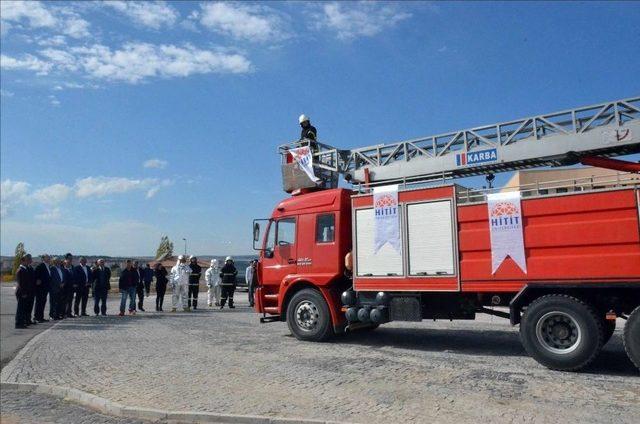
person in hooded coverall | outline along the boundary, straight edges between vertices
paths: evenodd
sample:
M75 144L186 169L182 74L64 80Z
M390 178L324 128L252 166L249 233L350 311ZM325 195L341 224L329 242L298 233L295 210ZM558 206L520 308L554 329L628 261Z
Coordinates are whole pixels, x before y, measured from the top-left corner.
M238 273L237 269L235 267L232 257L228 256L225 260L225 264L221 270L219 275L221 279L221 296L220 309L223 309L228 298L229 304L229 308L235 308L233 298L236 286L236 277Z
M212 308L212 305L219 306L220 304L220 284L219 271L217 259L212 259L209 267L205 273L205 279L208 290L207 297L208 295L208 306Z
M198 301L199 289L199 284L201 276L202 268L198 263L196 256L191 256L189 266L191 270L191 273L189 277L188 298L188 307L190 310L192 305L194 310L196 310Z
M188 311L187 302L189 279L192 270L186 262L186 257L182 255L179 255L177 264L172 268L170 278L170 283L172 287L172 312L176 311L179 302L184 311Z

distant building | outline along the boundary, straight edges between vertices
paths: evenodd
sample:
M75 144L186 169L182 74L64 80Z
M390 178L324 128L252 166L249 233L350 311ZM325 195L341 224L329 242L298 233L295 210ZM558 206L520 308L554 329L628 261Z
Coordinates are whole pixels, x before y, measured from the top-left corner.
M538 170L526 170L516 171L502 189L502 191L509 191L515 187L519 187L523 197L538 195L554 194L597 189L611 188L622 185L640 184L640 175L631 173L620 172L608 169L592 167L582 167L578 168L557 168Z

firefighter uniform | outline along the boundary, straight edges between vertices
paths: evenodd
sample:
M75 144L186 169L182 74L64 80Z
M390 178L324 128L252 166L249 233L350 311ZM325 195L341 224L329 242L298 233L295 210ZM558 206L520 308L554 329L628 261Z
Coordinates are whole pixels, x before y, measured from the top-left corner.
M227 257L224 265L220 272L221 284L221 304L220 309L223 309L228 298L229 308L235 308L233 298L236 286L236 277L238 272L233 263L233 259L231 257Z

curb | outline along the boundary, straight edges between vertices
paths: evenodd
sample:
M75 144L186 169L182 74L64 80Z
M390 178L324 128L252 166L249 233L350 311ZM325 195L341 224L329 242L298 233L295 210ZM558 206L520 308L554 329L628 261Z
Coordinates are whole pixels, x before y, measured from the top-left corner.
M34 383L22 383L0 382L0 388L7 390L14 390L22 392L32 392L51 396L70 401L103 414L112 416L153 421L160 421L165 420L170 422L193 423L217 423L240 424L336 424L339 422L320 420L316 420L245 415L223 414L193 411L176 411L126 406L121 404L77 389L71 388Z

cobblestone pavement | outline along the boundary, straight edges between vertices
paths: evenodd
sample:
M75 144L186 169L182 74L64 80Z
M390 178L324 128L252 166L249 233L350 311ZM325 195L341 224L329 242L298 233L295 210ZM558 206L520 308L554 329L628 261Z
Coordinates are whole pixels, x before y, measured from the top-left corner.
M547 370L528 357L521 346L516 329L500 318L484 317L478 321L393 323L371 332L343 336L330 343L303 343L290 336L285 323L259 324L257 315L240 302L237 310L200 310L194 313L141 313L134 317L94 317L63 321L31 341L19 355L2 370L1 379L8 382L33 382L77 388L129 406L248 415L259 415L358 422L527 422L636 423L640 412L640 378L623 351L619 329L594 365L582 373L564 373ZM116 305L112 302L109 313L115 313Z
M0 408L2 412L1 420L2 424L55 424L59 423L76 424L144 424L144 421L113 417L104 415L57 398L41 394L20 392L13 390L1 389L0 394Z

